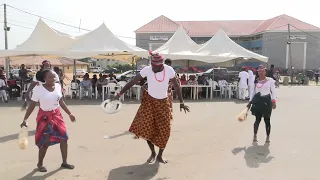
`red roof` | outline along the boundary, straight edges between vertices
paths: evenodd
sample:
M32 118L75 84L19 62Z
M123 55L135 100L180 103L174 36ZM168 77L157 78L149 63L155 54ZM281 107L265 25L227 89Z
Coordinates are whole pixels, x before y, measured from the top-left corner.
M162 15L145 25L135 31L136 33L151 32L174 32L178 29L179 25L183 26L191 37L208 36L213 36L216 32L220 28L224 30L228 35L233 36L237 36L254 34L263 32L267 31L278 30L287 30L287 24L291 24L293 26L303 30L320 30L320 28L304 22L294 18L287 15L281 15L270 19L264 20L242 20L220 21L173 21L166 17Z
M153 20L147 24L143 26L137 30L135 31L138 32L174 32L178 29L179 25L170 19L162 15L157 18Z

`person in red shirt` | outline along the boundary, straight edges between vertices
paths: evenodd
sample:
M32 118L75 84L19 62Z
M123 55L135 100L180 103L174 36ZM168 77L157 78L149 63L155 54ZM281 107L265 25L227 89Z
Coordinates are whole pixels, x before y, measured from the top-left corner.
M186 85L187 83L186 76L187 75L183 74L180 79L181 86L182 85Z

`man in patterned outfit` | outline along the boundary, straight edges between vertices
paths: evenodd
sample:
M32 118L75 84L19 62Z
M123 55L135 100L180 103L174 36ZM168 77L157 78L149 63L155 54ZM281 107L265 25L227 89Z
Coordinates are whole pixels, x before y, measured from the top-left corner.
M164 164L168 162L162 156L162 155L170 136L172 115L169 97L168 96L168 91L169 81L172 82L174 89L176 89L180 102L180 111L184 110L185 112L189 112L189 107L184 104L181 92L180 86L177 81L175 72L172 67L164 64L164 58L158 54L151 54L151 65L144 68L129 82L124 87L116 96L118 98L133 86L145 78L147 78L148 90L144 90L142 96L142 101L138 111L130 127L129 131L136 135L136 137L145 139L146 140L151 151L151 155L147 161L147 162L151 163L156 160ZM157 156L154 145L155 146L159 147L159 152Z

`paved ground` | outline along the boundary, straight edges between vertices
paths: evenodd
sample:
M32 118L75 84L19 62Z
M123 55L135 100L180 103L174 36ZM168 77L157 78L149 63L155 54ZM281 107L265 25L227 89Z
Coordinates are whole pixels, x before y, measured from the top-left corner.
M179 113L175 103L174 123L171 136L165 156L169 161L168 165L144 163L149 155L147 144L142 140L134 140L126 132L138 107L138 104L125 104L123 110L117 114L111 115L104 114L99 108L97 101L69 101L70 108L77 117L77 122L73 125L66 118L70 137L69 146L69 162L77 166L73 171L58 169L61 162L59 146L54 146L49 149L44 163L50 172L44 174L33 171L37 162L37 149L34 143L34 135L29 136L30 146L25 150L18 149L16 140L23 114L16 105L11 103L11 107L4 107L4 103L0 103L0 179L7 180L21 179L26 180L39 180L43 179L60 180L163 180L262 180L319 180L320 146L318 142L320 135L319 129L320 123L317 116L320 103L319 87L313 86L311 87L281 87L278 91L278 106L272 117L272 137L270 146L264 146L265 132L264 123L261 123L259 134L259 142L257 146L252 146L252 135L253 117L242 123L236 121L235 116L246 106L238 102L222 101L218 98L213 102L192 102L188 103L192 110L190 114ZM30 119L30 127L31 135L35 127L35 112ZM110 136L110 139L102 139L106 135Z

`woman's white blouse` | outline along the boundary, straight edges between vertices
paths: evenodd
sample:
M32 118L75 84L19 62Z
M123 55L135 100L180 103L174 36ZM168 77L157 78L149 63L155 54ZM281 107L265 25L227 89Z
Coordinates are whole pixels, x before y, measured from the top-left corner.
M40 108L44 111L51 111L56 109L60 107L60 106L59 102L62 97L61 86L59 83L55 83L55 87L54 91L51 92L49 91L41 84L37 86L33 89L33 93L31 99L31 100L35 102L39 102L40 106Z
M271 78L267 78L267 83L266 81L263 85L263 82L259 82L256 84L254 93L251 95L250 100L251 101L254 95L258 93L259 91L262 97L263 96L270 94L272 100L275 100L276 98L275 85L275 81Z

